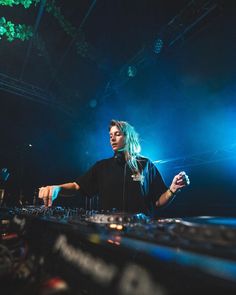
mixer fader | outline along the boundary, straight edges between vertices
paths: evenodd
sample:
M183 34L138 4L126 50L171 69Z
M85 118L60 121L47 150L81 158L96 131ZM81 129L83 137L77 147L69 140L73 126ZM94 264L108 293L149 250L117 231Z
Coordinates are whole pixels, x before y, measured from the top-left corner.
M210 292L217 294L236 294L236 218L210 217L168 218L152 219L141 213L135 214L130 214L122 212L104 212L90 211L78 208L30 206L18 208L1 208L1 269L0 278L7 294L14 293L14 287L22 290L22 294L28 294L33 288L36 294L43 294L49 292L48 280L59 281L65 294L151 294L196 294ZM53 284L54 292L59 292Z

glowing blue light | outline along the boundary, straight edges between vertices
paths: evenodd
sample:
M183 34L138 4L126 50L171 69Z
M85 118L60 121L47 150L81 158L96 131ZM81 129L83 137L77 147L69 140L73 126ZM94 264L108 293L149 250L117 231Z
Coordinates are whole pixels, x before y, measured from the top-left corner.
M96 99L92 99L91 101L90 99L89 105L91 108L95 108L97 105L97 100Z
M135 76L137 72L137 70L135 66L128 66L127 73L128 77L132 77L131 78Z
M163 47L163 40L158 38L154 43L154 52L157 54L159 54L161 51Z

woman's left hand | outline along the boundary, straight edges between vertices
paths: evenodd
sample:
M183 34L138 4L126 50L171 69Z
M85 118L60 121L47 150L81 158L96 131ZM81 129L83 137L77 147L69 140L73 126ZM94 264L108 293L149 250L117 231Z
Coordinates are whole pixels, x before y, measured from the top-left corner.
M175 193L180 189L190 184L190 181L188 175L183 171L181 172L174 177L171 184L170 189L173 193Z

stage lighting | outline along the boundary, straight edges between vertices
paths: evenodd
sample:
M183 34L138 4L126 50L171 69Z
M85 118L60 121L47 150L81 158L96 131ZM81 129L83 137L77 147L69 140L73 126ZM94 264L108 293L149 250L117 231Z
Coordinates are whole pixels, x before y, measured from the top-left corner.
M97 105L97 100L95 99L91 99L89 103L89 105L91 108L95 108Z
M128 66L127 73L128 77L132 78L136 75L137 71L137 70L135 66Z
M163 40L159 38L154 42L154 52L157 54L159 54L161 51L163 47Z

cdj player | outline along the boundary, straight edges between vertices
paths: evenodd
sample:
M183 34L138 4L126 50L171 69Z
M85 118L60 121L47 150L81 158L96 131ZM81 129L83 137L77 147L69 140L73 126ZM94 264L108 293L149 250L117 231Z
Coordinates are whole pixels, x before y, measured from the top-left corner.
M6 294L18 292L28 295L33 289L35 294L91 294L114 294L121 295L164 294L205 294L209 292L216 294L235 294L236 290L236 219L230 218L199 216L201 217L151 219L143 214L129 214L122 212L103 212L89 211L79 208L72 209L59 207L50 208L30 206L19 208L1 208L1 270L0 277L3 287L5 283Z

